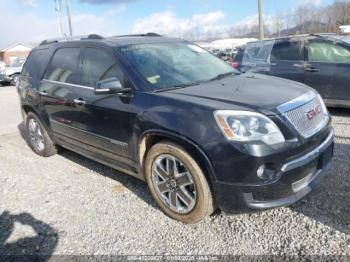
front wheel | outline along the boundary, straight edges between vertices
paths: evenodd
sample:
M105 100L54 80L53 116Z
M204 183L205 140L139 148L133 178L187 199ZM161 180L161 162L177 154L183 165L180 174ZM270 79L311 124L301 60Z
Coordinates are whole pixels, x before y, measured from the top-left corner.
M20 75L18 74L17 74L13 75L13 76L10 84L14 86L16 86L18 81L19 81Z
M153 197L163 212L173 219L186 223L196 223L212 213L214 209L213 199L211 191L207 181L201 169L196 161L181 147L169 142L157 143L152 147L146 157L145 170L145 174L148 186Z

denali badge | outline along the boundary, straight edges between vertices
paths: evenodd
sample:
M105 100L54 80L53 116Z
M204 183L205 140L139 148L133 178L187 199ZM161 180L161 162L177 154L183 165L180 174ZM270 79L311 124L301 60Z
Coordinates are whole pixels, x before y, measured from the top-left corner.
M321 113L321 106L319 105L313 108L309 111L306 114L308 119L311 120Z

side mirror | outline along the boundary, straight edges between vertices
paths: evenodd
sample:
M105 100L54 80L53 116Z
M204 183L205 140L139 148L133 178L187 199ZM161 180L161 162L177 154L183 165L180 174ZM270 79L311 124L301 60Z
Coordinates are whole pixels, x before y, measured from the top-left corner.
M122 84L121 83L116 77L112 77L98 82L96 88L94 89L94 93L97 94L122 94L129 93L131 90L131 88L123 88Z

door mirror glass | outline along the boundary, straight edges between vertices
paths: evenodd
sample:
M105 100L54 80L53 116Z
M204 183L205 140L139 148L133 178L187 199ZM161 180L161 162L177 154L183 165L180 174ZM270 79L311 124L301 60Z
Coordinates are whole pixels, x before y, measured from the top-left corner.
M116 94L120 93L120 94L125 92L120 81L115 77L112 77L98 82L96 87L94 90L95 94Z

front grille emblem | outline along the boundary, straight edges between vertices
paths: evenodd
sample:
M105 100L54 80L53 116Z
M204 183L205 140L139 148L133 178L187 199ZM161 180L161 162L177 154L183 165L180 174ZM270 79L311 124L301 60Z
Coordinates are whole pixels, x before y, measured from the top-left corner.
M308 120L312 121L311 120L313 119L322 112L321 107L322 106L318 105L307 112L306 113Z

